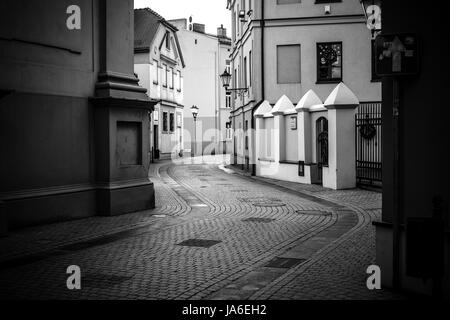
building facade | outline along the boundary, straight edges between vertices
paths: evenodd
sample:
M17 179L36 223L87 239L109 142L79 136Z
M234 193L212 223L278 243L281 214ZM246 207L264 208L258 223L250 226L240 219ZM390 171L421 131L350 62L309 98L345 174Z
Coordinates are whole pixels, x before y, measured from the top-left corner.
M99 215L112 215L155 207L153 183L148 178L148 135L149 117L155 103L149 99L133 73L133 0L118 1L92 0L21 2L10 0L0 3L0 134L3 142L0 163L0 220L10 229L48 222Z
M233 93L232 125L235 132L233 139L233 154L232 161L246 170L255 174L255 137L252 133L255 127L254 112L265 99L273 106L280 97L285 95L295 104L311 89L315 92L321 101L325 100L336 85L342 82L351 89L360 102L381 101L381 84L372 71L372 48L371 33L367 28L363 9L359 0L327 1L305 0L229 0L227 4L232 16L232 49L231 54L232 88L248 88L247 94Z
M205 33L205 25L194 23L188 27L186 18L169 21L178 27L178 35L186 65L184 72L185 85L184 104L188 109L195 105L200 109L195 124L192 113L188 110L184 113L185 132L191 139L185 139L184 147L186 151L196 155L230 152L231 142L229 119L231 107L231 97L227 95L221 83L219 75L230 66L230 57L231 39L227 37L226 30L223 26L217 28L217 34L215 35Z
M184 94L183 83L183 68L185 67L183 55L177 36L178 29L150 8L135 9L134 69L140 80L140 84L147 89L147 93L151 99L158 101L151 120L150 137L152 159L166 159L179 157L183 156L183 98Z

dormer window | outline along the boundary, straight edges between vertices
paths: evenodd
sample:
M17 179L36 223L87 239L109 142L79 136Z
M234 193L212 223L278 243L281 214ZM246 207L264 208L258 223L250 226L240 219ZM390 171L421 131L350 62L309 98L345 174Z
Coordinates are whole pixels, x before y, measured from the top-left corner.
M166 49L169 50L171 49L170 40L170 33L168 32L166 32L166 40L165 38L166 45Z

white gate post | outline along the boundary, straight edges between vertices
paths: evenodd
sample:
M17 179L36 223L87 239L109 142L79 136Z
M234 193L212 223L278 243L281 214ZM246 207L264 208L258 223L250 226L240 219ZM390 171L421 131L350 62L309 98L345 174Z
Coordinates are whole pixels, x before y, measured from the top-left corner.
M257 109L254 114L256 124L255 125L255 167L256 175L261 175L261 164L259 159L264 156L263 152L266 152L267 146L267 138L271 138L267 136L266 131L264 115L271 112L272 108L268 101L264 100Z
M323 103L313 90L309 90L300 100L295 108L298 113L298 159L305 162L305 164L310 164L312 161L312 149L311 142L312 144L311 129L311 121L310 117L309 108L315 105L320 105Z
M355 136L355 115L359 102L355 95L345 84L340 82L327 98L324 104L328 111L328 151L329 153L328 166L323 168L323 186L334 189L341 189L354 188L356 185L356 157Z
M283 95L277 102L272 110L272 114L274 117L274 159L275 163L279 163L280 160L285 160L285 150L286 142L285 131L285 127L284 112L294 108L294 106L287 96Z

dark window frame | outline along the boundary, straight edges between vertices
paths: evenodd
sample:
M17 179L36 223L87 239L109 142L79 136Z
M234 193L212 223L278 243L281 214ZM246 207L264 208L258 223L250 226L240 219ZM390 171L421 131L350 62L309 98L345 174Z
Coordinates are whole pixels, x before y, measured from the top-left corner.
M163 111L163 116L162 120L163 124L163 128L162 129L163 133L167 133L168 131L168 113L167 111Z
M245 150L248 150L249 145L248 140L248 120L245 120L244 124L245 144Z
M175 130L175 114L172 112L170 112L169 115L169 132L173 133Z
M177 70L178 84L178 86L177 91L180 92L182 91L182 86L181 71Z
M248 66L249 64L249 76L248 74L249 87L253 86L252 85L252 50L250 50L249 53Z
M175 73L174 72L174 68L172 67L171 66L169 72L171 75L171 82L169 86L170 89L174 89L174 77Z
M225 98L225 107L227 108L231 108L231 93L226 93Z
M343 45L342 41L336 41L332 42L320 42L316 43L316 78L316 84L324 84L339 83L343 81ZM340 64L340 78L333 78L321 79L320 76L320 65L319 50L319 46L322 45L336 45L339 44L341 53L340 58L341 59Z
M248 87L247 79L248 81L247 76L247 67L248 69L247 61L247 57L244 57L244 65L243 67L244 71L243 75L244 79L243 80L245 89L246 88Z
M162 86L166 88L167 88L168 84L168 66L165 64L163 64L164 77Z
M165 43L166 41L165 45L167 50L171 50L170 37L170 32L167 31L166 34L166 39Z

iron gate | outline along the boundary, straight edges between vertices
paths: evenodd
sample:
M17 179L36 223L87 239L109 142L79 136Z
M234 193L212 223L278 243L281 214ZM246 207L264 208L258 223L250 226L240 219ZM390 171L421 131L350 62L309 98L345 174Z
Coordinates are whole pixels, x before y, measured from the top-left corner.
M361 185L370 185L381 186L382 178L382 133L381 102L364 102L359 105L355 118L356 126L356 130L355 134L356 138L356 171L357 183Z
M317 159L319 171L318 174L319 174L318 178L322 182L323 174L322 170L323 166L328 166L328 152L329 154L328 145L328 121L325 117L321 117L316 121L317 143Z

